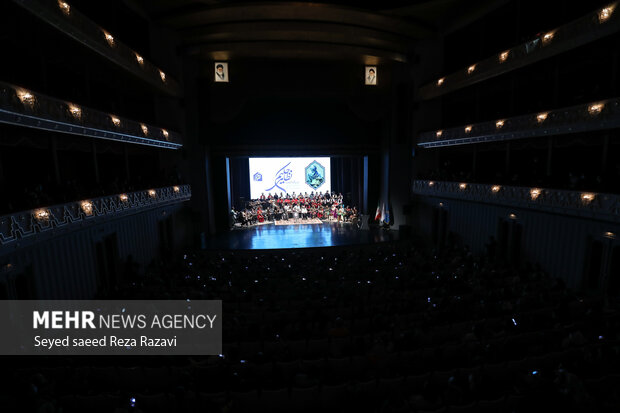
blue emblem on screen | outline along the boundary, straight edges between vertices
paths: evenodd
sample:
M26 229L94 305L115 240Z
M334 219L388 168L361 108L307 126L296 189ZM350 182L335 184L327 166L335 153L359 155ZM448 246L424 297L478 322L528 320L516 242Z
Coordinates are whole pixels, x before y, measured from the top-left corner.
M289 162L276 173L274 181L274 185L271 188L265 189L265 192L270 191L277 187L282 191L286 193L286 189L282 188L280 185L288 181L292 178L292 169L288 168L291 162Z
M305 168L305 181L311 188L316 189L325 183L325 168L319 163L316 160L311 163Z
M256 181L262 181L262 174L261 174L258 172L253 175L253 180Z

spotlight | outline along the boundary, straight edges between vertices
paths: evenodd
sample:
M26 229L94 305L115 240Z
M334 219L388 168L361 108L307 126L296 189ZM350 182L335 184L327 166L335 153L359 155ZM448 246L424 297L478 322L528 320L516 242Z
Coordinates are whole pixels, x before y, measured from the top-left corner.
M40 221L44 221L48 219L50 214L46 209L39 209L34 211L34 215L36 219Z
M429 181L428 183L429 187L430 187L434 186L435 182L433 181Z
M156 196L156 191L154 189L150 189L149 191L148 189L148 195L153 198L157 197Z
M467 70L467 73L470 74L474 72L476 68L476 64L469 66Z
M464 130L466 133L470 133L472 129L472 125L469 125L465 127Z
M467 188L467 184L465 183L461 183L460 182L459 187L461 190L465 190Z
M124 202L126 202L128 200L128 196L126 194L123 194L119 195L120 200Z
M93 206L91 202L89 201L82 201L80 204L80 206L83 212L87 215L91 215L93 212Z
M548 116L548 112L544 112L537 115L537 121L540 123L544 122L546 120Z
M611 16L615 8L615 4L608 6L601 9L598 13L599 23L603 23L608 20Z
M604 104L600 103L595 104L589 105L588 110L589 113L593 115L595 115L601 113L602 109L604 108Z
M501 186L497 185L495 185L491 187L491 191L495 193L499 192L501 188Z
M102 31L107 42L111 47L115 46L115 44L114 37L109 33L104 30L102 30Z
M166 82L166 75L163 71L159 70L159 73L162 81L165 82Z
M536 200L540 195L542 191L541 189L537 188L532 188L530 191L530 195L532 200Z
M168 140L169 134L167 130L163 129L162 130L162 134L166 140Z
M439 138L442 136L443 132L442 130L438 130L436 133L436 137Z
M581 196L581 200L586 204L587 204L591 202L595 199L595 194L593 193L582 193Z
M139 125L141 126L142 131L145 136L148 134L148 127L144 124Z
M120 119L116 117L111 115L110 118L113 124L118 127L118 125L119 127L121 122Z
M441 78L437 80L437 86L441 86L444 83L445 79L446 78Z
M543 40L543 44L548 44L553 38L555 33L554 30L543 35L542 42Z
M500 120L496 121L496 127L497 129L501 129L504 125L505 121L503 120Z
M136 61L141 65L143 65L144 61L143 57L136 53L135 52Z
M70 15L70 12L71 8L69 4L61 0L58 0L58 5L62 12L66 15Z
M500 52L499 59L500 63L502 63L506 61L508 57L510 52L509 51L505 51L501 53Z
M80 107L72 104L70 104L68 105L69 111L73 116L74 118L79 119L81 118L82 111Z
M173 191L176 193L180 192L180 187L178 186L173 186Z
M19 99L24 105L33 106L35 102L35 96L28 91L23 89L17 89L16 92Z

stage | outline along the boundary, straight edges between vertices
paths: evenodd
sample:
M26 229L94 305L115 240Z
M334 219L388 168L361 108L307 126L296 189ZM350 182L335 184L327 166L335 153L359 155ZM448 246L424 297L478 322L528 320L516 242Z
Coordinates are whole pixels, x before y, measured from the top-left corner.
M331 222L319 224L276 225L272 223L232 230L226 233L217 235L207 238L205 248L211 250L253 250L274 249L307 248L370 244L398 240L398 231L393 230L387 231L379 228L359 229L354 224Z

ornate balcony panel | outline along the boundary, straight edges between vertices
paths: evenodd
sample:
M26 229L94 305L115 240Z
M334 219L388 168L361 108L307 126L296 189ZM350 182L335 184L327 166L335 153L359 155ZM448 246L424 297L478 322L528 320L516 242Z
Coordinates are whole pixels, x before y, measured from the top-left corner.
M167 94L178 97L182 95L179 83L160 69L114 37L112 33L108 32L73 7L70 3L63 0L12 0L17 4L24 8L67 35L91 49L122 68Z
M419 135L417 145L425 148L460 145L494 141L500 141L575 133L579 132L601 130L620 127L620 97L591 103L536 113L505 119L490 121L442 130L424 132Z
M0 122L46 130L104 139L172 149L179 149L182 145L179 133L148 125L70 103L30 91L20 87L0 82Z
M610 222L620 223L620 195L537 188L461 183L453 182L416 180L413 184L413 193L418 195L500 205L517 208L530 209L559 214L576 216Z
M0 217L0 251L4 252L21 246L25 242L34 241L46 236L54 236L89 225L118 217L189 200L191 196L191 187L187 185L181 185L108 196L47 207L38 208L34 210L26 211Z
M610 4L569 23L544 33L539 37L511 48L500 51L495 55L434 81L423 85L419 88L418 99L425 100L437 97L467 86L486 80L578 47L616 32L620 29L620 10L617 2Z

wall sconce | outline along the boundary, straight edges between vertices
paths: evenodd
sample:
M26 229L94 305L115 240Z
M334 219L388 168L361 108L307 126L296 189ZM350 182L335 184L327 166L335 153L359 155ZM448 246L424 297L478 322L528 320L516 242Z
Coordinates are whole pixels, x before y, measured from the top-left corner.
M102 29L105 39L109 45L109 46L114 47L115 45L114 37L109 33Z
M608 6L601 9L598 13L599 23L603 23L608 20L611 16L615 8L615 4Z
M508 57L510 52L508 51L503 51L505 52L500 53L499 58L499 62L502 63L506 61Z
M470 74L474 72L476 68L476 64L469 66L467 70L467 73Z
M500 191L501 187L502 186L496 185L495 185L491 187L491 191L494 193L496 193Z
M123 194L119 195L120 200L124 202L126 202L128 200L128 196L126 194Z
M145 136L148 134L148 127L144 124L139 125L141 126L142 131Z
M467 184L465 183L460 183L459 185L459 189L464 190L467 188Z
M49 219L50 214L48 210L44 209L38 209L34 211L34 215L37 220L40 221L45 221Z
M595 194L593 193L582 193L581 195L581 199L585 204L589 204L591 202L595 199Z
M168 140L169 134L167 130L163 129L162 130L162 134L165 139Z
M430 187L434 186L435 182L433 181L429 181L428 183L429 187Z
M70 9L71 9L69 4L61 0L58 0L58 5L60 9L65 15L69 16L70 14Z
M91 202L89 201L82 201L80 204L80 206L83 212L87 215L92 215L93 211L93 206Z
M110 118L113 124L118 127L121 123L120 119L114 116L110 116Z
M69 104L68 107L69 111L74 118L79 119L81 118L82 111L80 107L72 104Z
M552 31L543 35L543 36L542 40L543 44L548 44L553 38L555 33L556 32Z
M540 195L542 191L541 189L537 188L532 188L530 191L530 195L532 200L536 200Z
M470 133L472 129L472 125L469 125L464 128L465 133Z
M136 61L141 65L143 65L144 61L143 57L136 53L135 52Z
M22 104L27 105L31 107L34 105L35 101L35 96L28 91L23 89L17 89L16 92L17 95Z
M156 196L156 191L154 189L150 189L149 191L148 189L148 195L153 198L157 197Z
M514 213L510 213L509 216L510 219L515 220L517 219L517 217Z
M441 86L444 83L445 79L446 78L441 78L437 80L437 86Z
M501 129L504 125L505 121L503 120L498 120L496 123L496 127L497 129Z
M443 132L444 131L440 130L436 132L436 137L439 138L442 136Z
M537 121L540 123L544 122L546 120L548 116L548 112L544 112L537 115Z
M180 191L180 187L178 186L173 186L173 190L175 193L179 193Z
M589 104L588 111L591 115L596 115L600 113L604 107L604 104L600 103L595 104L590 105Z
M163 71L159 70L159 73L162 81L165 82L166 82L166 75Z

